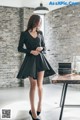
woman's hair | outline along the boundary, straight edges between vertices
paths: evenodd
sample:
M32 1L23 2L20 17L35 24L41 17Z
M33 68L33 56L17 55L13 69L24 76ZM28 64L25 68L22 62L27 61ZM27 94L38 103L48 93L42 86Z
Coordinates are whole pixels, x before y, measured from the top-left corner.
M35 26L36 28L40 20L40 16L39 15L33 14L29 19L27 26L27 27L26 31L31 30L32 31Z

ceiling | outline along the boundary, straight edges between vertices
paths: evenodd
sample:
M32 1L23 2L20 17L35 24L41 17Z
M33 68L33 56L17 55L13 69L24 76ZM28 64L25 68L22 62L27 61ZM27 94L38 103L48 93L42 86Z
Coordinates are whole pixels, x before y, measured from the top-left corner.
M28 7L35 8L39 6L41 2L42 2L44 6L49 8L50 11L60 8L66 6L64 5L49 5L50 1L52 2L65 1L63 0L0 0L0 6L4 6L17 7ZM64 0L68 2L70 1L73 2L77 1L76 2L80 1L80 0Z

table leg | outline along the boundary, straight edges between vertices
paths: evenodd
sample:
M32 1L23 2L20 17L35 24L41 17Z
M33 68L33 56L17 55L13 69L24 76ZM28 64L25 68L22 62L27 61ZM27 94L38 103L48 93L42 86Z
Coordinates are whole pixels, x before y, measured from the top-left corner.
M62 103L61 108L59 120L62 120L62 117L64 105L65 101L66 95L68 84L66 83L64 83L64 90L62 99Z
M64 93L65 85L65 84L63 84L63 86L62 90L60 103L60 108L62 105L62 103L63 101L62 102Z

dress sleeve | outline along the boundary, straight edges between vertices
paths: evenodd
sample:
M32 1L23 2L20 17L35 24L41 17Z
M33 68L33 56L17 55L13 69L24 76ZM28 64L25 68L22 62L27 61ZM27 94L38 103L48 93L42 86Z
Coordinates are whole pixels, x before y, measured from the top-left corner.
M43 48L42 52L43 50L45 53L46 49L44 38L42 31L41 32L41 45Z
M21 32L19 41L18 48L18 52L27 53L25 54L30 54L31 50L30 50L26 48L27 49L23 48L24 44L24 32Z

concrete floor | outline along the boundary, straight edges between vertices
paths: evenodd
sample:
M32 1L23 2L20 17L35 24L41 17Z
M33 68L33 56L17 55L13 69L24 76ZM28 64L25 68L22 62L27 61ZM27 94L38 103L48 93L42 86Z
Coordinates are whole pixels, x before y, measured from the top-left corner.
M0 88L0 120L4 120L6 119L1 118L2 109L11 109L11 119L9 119L7 118L6 120L31 120L31 118L28 113L29 109L30 109L29 96L29 86L25 87L27 88L18 87L20 88ZM59 120L60 109L59 105L60 99L61 94L62 86L58 84L55 85L51 84L45 84L47 85L43 85L43 103L42 112L40 116L38 116L42 119L40 120ZM80 108L78 107L66 107L64 108L63 119L61 120L80 120ZM80 104L80 91L78 90L76 90L72 88L68 87L68 88L65 104L78 104L76 105ZM37 96L37 91L36 94L35 99L36 103L35 101L35 106L37 106L38 97Z

